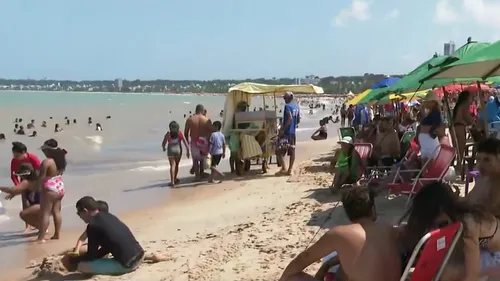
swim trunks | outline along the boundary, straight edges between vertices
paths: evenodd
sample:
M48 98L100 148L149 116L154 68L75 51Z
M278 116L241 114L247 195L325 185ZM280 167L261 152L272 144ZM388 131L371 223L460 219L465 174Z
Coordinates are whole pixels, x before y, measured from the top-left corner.
M193 161L200 161L204 159L207 156L208 152L209 144L207 138L203 137L199 137L197 138L193 138L191 144L191 154Z

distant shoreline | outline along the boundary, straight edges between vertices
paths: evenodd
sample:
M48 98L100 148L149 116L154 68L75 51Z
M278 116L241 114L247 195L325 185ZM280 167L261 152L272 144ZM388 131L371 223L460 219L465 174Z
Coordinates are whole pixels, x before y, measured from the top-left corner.
M167 95L178 95L199 96L224 96L228 93L199 93L185 92L181 93L169 92L137 92L139 93L133 92L111 92L113 91L105 92L79 91L66 91L34 90L12 90L0 89L0 94L6 92L18 92L39 93L37 92L44 93L65 93L88 94L112 94L116 95L120 94L129 95L158 95L162 94ZM334 94L297 94L296 97L310 97L312 96L317 97L338 98L342 98L348 95ZM277 97L280 95L276 95Z

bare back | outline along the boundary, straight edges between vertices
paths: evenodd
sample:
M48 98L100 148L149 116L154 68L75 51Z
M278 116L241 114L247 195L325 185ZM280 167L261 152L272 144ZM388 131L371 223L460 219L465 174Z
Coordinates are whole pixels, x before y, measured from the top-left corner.
M200 137L206 137L206 138L210 137L210 136L212 132L212 126L210 120L205 116L201 114L195 114L187 119L186 124L186 129L189 129L189 136L192 140L193 139Z
M397 244L397 231L391 226L384 223L376 222L367 226L362 226L359 224L354 224L341 227L340 236L341 240L337 252L343 269L345 273L350 281L364 281L368 280L375 281L396 281L400 279L401 275L401 260Z

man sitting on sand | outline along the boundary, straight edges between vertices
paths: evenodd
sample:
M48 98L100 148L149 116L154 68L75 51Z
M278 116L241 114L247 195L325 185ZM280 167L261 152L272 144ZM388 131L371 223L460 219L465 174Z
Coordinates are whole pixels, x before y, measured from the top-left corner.
M118 275L128 273L137 269L143 261L145 253L143 249L127 226L112 214L104 212L99 212L99 205L95 199L86 195L76 202L77 215L87 224L86 233L88 237L88 251L81 255L66 255L62 261L65 267L70 271L76 270L84 274L107 275ZM106 258L107 254L112 254L112 258Z
M195 175L196 180L200 180L203 175L204 165L204 158L207 157L208 151L208 140L211 135L213 129L211 121L204 115L205 110L202 104L198 104L195 109L195 115L191 116L187 119L185 124L184 135L191 147L191 155L193 163L192 169Z
M342 197L342 203L345 211L352 224L348 225L337 226L331 229L314 244L296 257L287 267L279 280L284 281L306 281L323 280L321 274L314 277L302 272L307 267L335 251L347 280L354 281L398 281L401 276L401 259L398 251L397 232L395 228L389 224L376 221L376 212L374 202L374 195L367 187L355 186L346 191ZM333 262L326 266L334 266Z
M80 254L81 249L88 237L86 229L80 236L78 240L77 241L76 245L73 250L73 254L77 256L77 255L81 255ZM109 213L109 207L106 201L99 200L95 202L97 203L99 212L105 213ZM82 254L83 254L88 251L87 250L88 249L82 250Z

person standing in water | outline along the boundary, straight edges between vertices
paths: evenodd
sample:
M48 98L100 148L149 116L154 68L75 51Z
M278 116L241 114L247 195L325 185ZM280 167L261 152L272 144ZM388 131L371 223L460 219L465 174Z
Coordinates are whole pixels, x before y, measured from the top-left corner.
M170 186L174 186L181 181L177 178L179 169L179 165L182 155L182 143L186 148L186 155L188 159L190 156L189 147L187 142L182 132L180 132L179 124L175 121L171 121L169 125L169 131L166 133L162 142L162 146L164 153L166 150L168 158L170 167L170 173L171 181Z
M22 164L27 163L31 165L35 171L40 168L40 161L36 155L27 152L27 146L20 142L12 142L12 152L13 156L10 167L11 173L11 179L14 185L17 186L20 184L20 177L16 173L18 172L19 168ZM21 193L22 207L23 211L30 206L27 196L26 197L27 193ZM29 226L27 222L25 226L25 231L28 231Z
M40 169L40 173L38 183L42 190L41 211L42 215L41 220L41 226L37 241L40 242L45 242L45 237L49 224L50 216L53 215L55 231L51 239L59 239L62 222L61 211L61 201L65 194L65 190L62 175L64 172L67 164L66 157L67 151L58 146L58 142L54 139L49 139L42 145L41 149L47 158L42 161Z
M204 165L204 159L208 153L208 139L212 132L212 124L210 120L204 115L205 110L203 105L198 104L195 109L195 114L189 117L186 121L185 125L184 134L187 140L190 145L193 164L193 168L196 180L200 180L203 175Z

